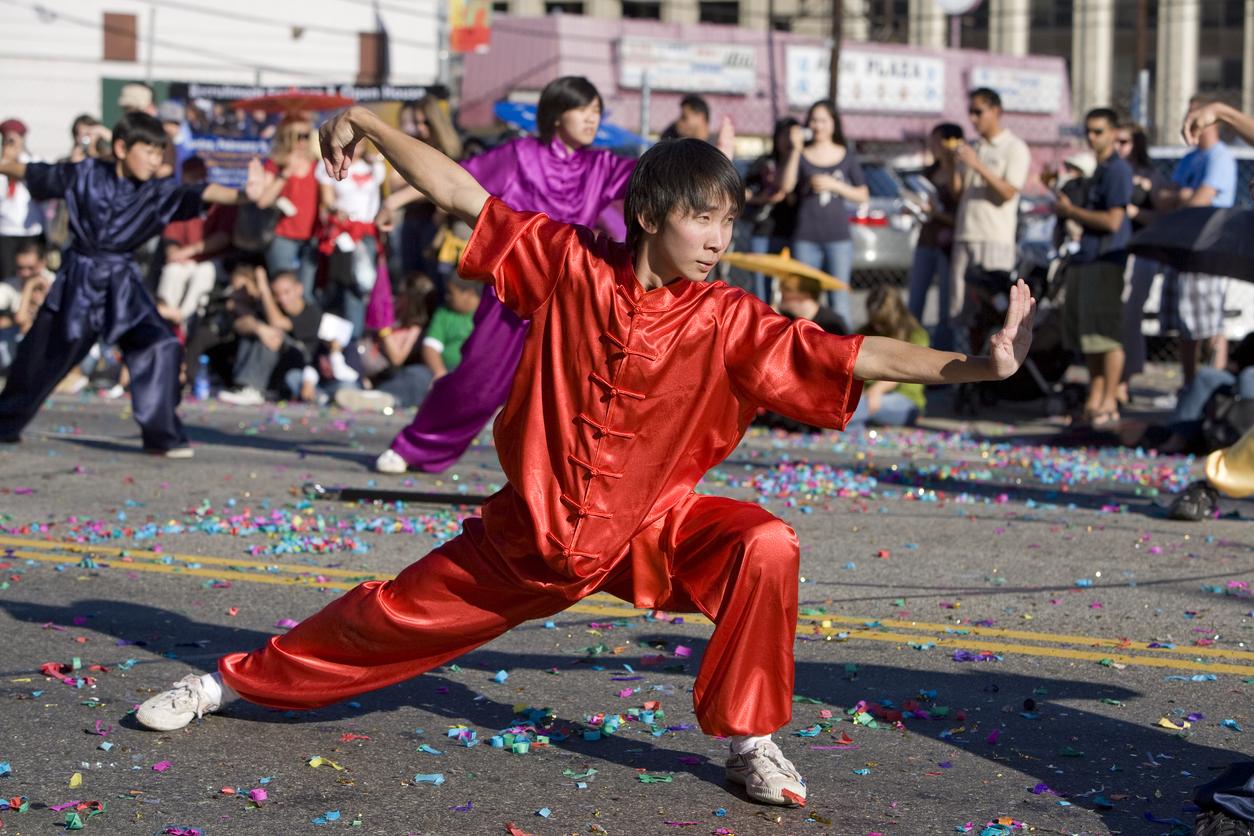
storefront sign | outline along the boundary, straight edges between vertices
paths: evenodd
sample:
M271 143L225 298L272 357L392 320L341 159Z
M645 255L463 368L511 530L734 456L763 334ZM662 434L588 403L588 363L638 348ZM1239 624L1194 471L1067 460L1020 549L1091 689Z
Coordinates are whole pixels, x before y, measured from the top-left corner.
M642 87L646 71L650 89L685 92L745 94L752 92L757 85L756 54L754 47L730 44L677 42L635 37L623 37L618 43L619 87L637 89Z
M975 67L970 70L970 88L986 87L997 91L1002 101L1003 109L1008 112L1041 113L1055 113L1060 109L1063 99L1063 76L1059 73L1000 67Z
M945 66L943 59L896 53L844 49L841 53L838 104L841 110L864 112L924 113L941 113L944 102ZM788 101L790 106L803 107L828 96L830 51L821 47L789 46L786 51Z

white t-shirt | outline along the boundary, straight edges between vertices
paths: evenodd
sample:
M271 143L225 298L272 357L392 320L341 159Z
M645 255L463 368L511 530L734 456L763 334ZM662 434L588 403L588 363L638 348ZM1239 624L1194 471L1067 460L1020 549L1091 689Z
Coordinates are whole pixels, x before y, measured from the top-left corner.
M0 314L5 314L12 315L17 309L20 304L21 294L21 287L15 278L10 280L0 281Z
M43 215L41 205L33 201L31 195L23 181L19 180L11 182L7 176L0 175L0 236L27 237L41 234L43 225ZM27 163L36 161L28 154L24 153L19 156L20 162Z
M968 169L963 178L963 190L960 198L955 225L955 241L994 242L1013 245L1016 239L1019 196L1003 201L974 170ZM1008 130L1004 129L991 140L980 140L976 146L976 153L981 161L991 172L1021 191L1027 179L1031 162L1030 150L1025 142Z
M379 210L381 201L380 190L386 175L386 169L381 158L371 162L358 158L349 168L348 176L343 180L335 180L326 174L325 169L321 164L316 166L316 177L320 183L333 185L335 195L334 209L344 212L351 221L364 222L373 222Z

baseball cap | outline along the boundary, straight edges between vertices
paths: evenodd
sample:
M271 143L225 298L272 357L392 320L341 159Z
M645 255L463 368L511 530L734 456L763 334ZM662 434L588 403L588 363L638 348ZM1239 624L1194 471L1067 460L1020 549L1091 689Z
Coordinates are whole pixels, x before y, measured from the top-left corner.
M152 107L154 102L153 92L147 85L139 83L127 83L121 89L118 101L118 107L125 111L145 111Z
M21 120L14 118L10 118L0 123L0 134L9 134L11 133L25 136L28 131L27 127Z

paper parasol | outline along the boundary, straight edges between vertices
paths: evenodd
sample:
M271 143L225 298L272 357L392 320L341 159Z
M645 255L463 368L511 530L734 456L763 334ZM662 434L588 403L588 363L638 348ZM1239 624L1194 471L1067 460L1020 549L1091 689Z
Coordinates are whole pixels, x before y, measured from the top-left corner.
M791 257L789 249L785 248L778 254L771 254L732 252L724 253L720 260L732 266L782 279L792 276L816 281L826 290L848 290L848 284L841 280Z

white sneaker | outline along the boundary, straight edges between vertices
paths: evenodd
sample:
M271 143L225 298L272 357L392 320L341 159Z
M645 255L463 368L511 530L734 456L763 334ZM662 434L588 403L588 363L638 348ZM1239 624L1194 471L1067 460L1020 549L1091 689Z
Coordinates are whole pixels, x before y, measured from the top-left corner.
M395 407L395 398L388 393L376 390L366 390L349 387L342 387L336 390L334 398L336 404L343 409L355 412L383 412Z
M219 401L238 406L257 406L266 403L264 393L252 387L246 386L233 390L223 390L217 396Z
M804 806L806 802L806 783L773 740L759 742L749 753L731 755L727 760L725 774L727 780L744 786L749 797L757 802L786 806Z
M358 380L359 376L357 372L348 365L343 352L335 352L328 355L329 363L333 378L338 381L345 382L352 382Z
M146 728L157 731L174 731L186 726L193 720L220 709L220 700L209 693L200 674L190 674L174 684L172 688L148 699L137 709L136 718Z
M145 448L145 452L156 456L160 456L169 459L178 459L182 460L194 458L195 453L193 448L189 446L176 447L164 449L154 448Z
M379 455L375 463L375 468L377 472L388 474L397 475L406 473L408 469L408 463L397 453L393 449L388 449Z
M126 389L120 384L116 384L106 390L102 390L99 395L103 398L111 400L116 400L122 398L126 393Z

